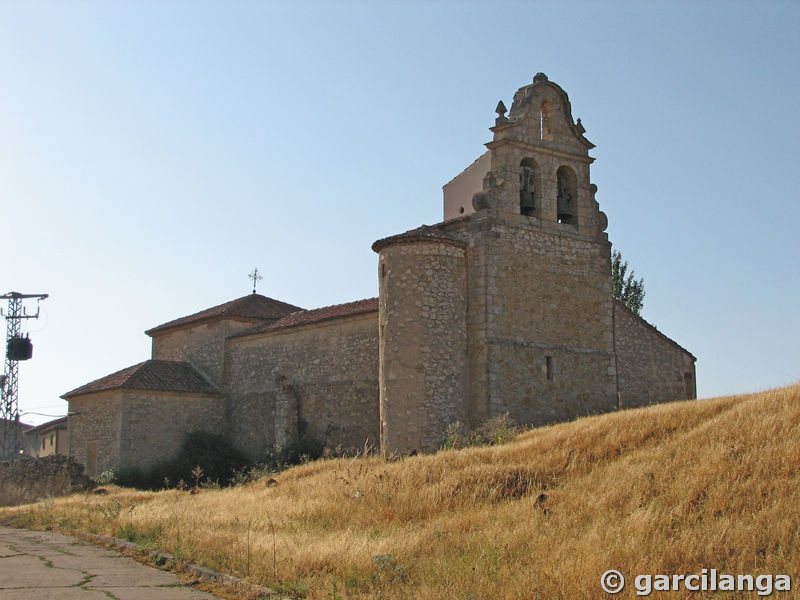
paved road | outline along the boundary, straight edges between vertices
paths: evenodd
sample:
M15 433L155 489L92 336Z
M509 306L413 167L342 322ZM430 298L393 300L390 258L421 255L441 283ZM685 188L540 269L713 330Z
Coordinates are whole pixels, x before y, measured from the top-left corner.
M211 594L186 586L176 575L145 566L128 557L58 533L23 530L0 526L0 599L5 600L158 600L219 600Z

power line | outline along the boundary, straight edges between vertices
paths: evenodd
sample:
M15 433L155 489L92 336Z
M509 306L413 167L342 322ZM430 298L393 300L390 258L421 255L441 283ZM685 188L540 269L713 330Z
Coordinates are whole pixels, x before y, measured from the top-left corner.
M50 417L55 418L59 418L67 416L67 414L57 414L59 415L52 414L48 414L30 411L20 412L20 416L32 415L39 416Z

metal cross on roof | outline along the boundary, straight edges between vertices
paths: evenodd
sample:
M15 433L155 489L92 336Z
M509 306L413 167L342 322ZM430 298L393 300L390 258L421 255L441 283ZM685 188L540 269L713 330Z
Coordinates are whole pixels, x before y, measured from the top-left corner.
M256 288L257 282L263 279L263 278L259 273L257 267L247 276L253 281L253 294L257 293L256 292Z

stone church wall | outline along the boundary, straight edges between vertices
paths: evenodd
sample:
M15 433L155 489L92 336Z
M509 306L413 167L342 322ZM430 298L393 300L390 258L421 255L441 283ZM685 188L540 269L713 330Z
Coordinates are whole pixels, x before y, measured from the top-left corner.
M377 447L379 439L378 390L378 315L373 313L338 318L312 325L305 325L252 336L229 339L228 400L226 411L226 429L237 448L254 460L262 459L265 452L276 444L283 445L296 436L301 420L307 423L309 433L329 447L362 448L367 441Z
M70 454L87 467L87 475L94 476L107 470L118 468L120 457L120 440L123 406L122 391L110 391L73 397L69 399Z
M380 378L383 394L381 401L381 447L384 452L437 449L444 442L448 425L456 421L466 422L467 344L466 320L467 308L467 279L464 247L450 243L419 241L411 243L396 243L380 249L379 273L380 283L381 373Z
M153 333L152 350L152 358L159 360L185 361L190 363L218 387L222 384L225 354L225 337L254 326L253 320L240 320L227 318L197 323Z
M108 470L122 470L132 468L145 470L161 461L173 458L178 451L184 436L193 431L205 431L222 434L223 400L219 397L161 392L115 390L70 398L70 454L87 467L87 474L93 476Z
M121 458L118 468L122 470L136 468L145 471L159 462L174 458L179 451L185 435L192 432L201 431L217 434L222 434L223 401L221 397L189 394L141 391L123 391L122 425L119 445Z
M695 370L693 357L689 353L625 307L622 303L614 301L614 326L620 401L620 409L643 406L657 403L696 398Z
M486 418L508 413L517 423L539 425L571 419L582 415L613 410L616 404L611 314L609 246L605 240L537 226L535 220L522 216L491 217L480 223L480 213L476 213L474 229L465 234L473 238L469 255L471 286L470 306L486 315L470 315L470 337L474 336L471 374L472 403L476 406L482 396L489 405L483 410Z

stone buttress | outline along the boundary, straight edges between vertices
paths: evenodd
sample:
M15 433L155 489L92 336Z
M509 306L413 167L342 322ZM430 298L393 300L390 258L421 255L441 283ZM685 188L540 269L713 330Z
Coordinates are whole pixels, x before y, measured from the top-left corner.
M385 453L437 448L444 438L449 423L466 420L465 401L467 377L467 275L464 243L434 228L422 228L376 242L372 247L379 255L379 370L381 450Z

